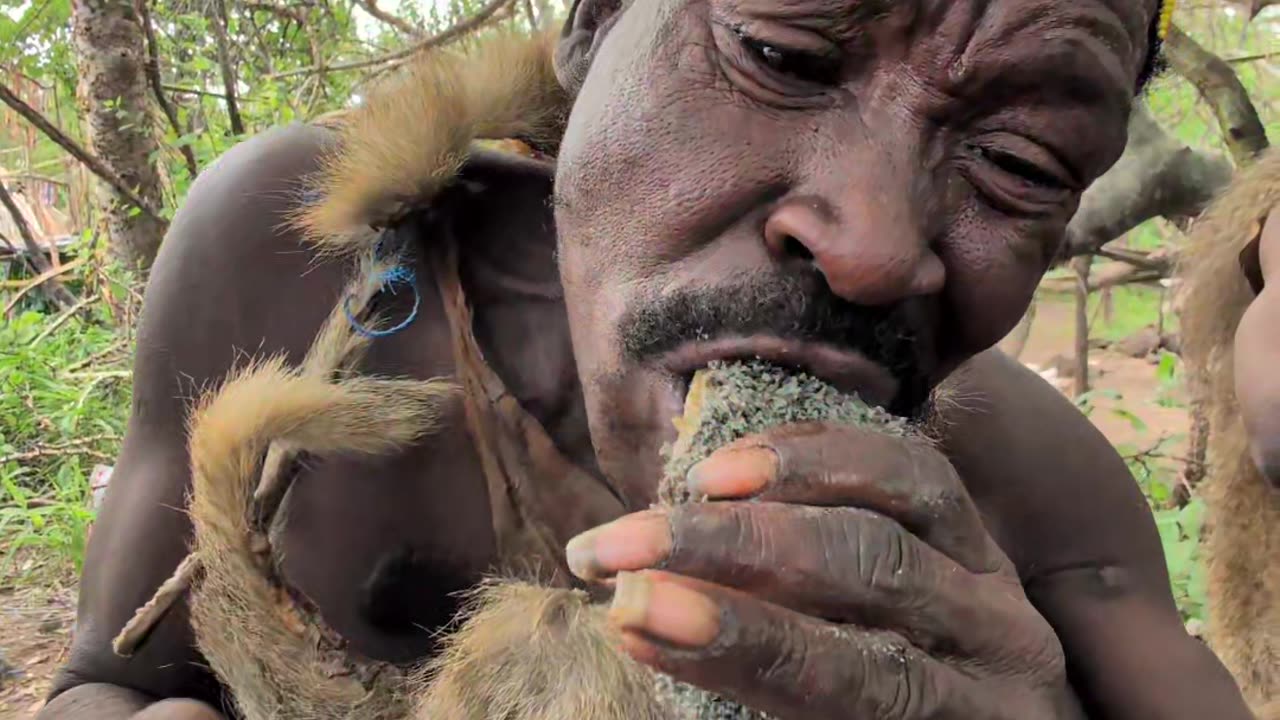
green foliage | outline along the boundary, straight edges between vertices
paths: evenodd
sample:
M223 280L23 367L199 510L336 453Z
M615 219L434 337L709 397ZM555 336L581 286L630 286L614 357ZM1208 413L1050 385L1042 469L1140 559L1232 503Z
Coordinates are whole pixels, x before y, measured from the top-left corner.
M1206 617L1206 571L1203 563L1200 543L1205 511L1203 500L1197 498L1181 509L1159 509L1155 511L1157 528L1162 542L1175 597L1184 619L1204 621Z
M72 318L55 327L59 317L29 310L0 325L0 576L14 552L24 548L39 548L61 565L78 566L82 560L90 519L90 474L95 463L110 463L118 448L127 414L130 386L126 368L119 363L128 355L125 344L103 305L82 316Z

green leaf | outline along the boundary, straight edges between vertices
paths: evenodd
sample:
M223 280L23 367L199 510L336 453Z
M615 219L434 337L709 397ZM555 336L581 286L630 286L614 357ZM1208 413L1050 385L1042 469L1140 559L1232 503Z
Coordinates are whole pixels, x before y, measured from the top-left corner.
M1127 420L1134 429L1139 432L1145 432L1148 426L1143 420L1129 410L1122 408L1114 408L1110 411L1118 417Z

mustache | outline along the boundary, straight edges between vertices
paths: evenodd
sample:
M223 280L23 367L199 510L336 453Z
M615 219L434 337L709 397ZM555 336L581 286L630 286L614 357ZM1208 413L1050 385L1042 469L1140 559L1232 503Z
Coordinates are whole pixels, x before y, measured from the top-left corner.
M857 305L834 294L819 273L791 276L756 276L741 282L694 289L684 289L643 300L624 312L619 328L623 354L630 362L641 363L669 352L688 342L710 340L723 336L764 334L790 339L822 343L857 352L891 372L902 387L890 411L913 416L928 396L918 333L907 301L884 306Z

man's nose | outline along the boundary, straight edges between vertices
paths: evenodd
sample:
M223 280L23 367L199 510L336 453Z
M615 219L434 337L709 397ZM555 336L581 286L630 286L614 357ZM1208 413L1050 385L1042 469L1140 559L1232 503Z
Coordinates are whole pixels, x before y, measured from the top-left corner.
M764 236L767 247L776 260L785 264L810 263L819 270L834 293L847 301L868 306L885 305L912 297L938 293L946 282L944 265L925 240L917 224L906 217L906 213L873 201L845 203L836 209L820 197L786 199L772 212L765 225Z

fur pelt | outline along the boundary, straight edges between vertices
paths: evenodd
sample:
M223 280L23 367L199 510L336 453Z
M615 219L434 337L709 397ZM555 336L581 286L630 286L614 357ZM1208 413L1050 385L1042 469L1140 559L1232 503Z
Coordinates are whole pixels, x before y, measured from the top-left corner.
M414 716L417 720L557 720L575 718L598 720L673 720L656 698L654 675L615 648L616 634L607 622L605 606L596 604L582 591L554 589L528 583L495 581L483 585L471 595L465 623L447 638L445 650L430 662L418 679L419 698Z
M1262 706L1255 711L1256 720L1280 720L1280 699Z
M1238 262L1241 251L1255 237L1258 223L1280 203L1280 150L1272 150L1246 169L1194 227L1180 267L1184 284L1179 296L1184 355L1192 371L1206 379L1210 413L1209 467L1202 491L1208 507L1210 524L1206 547L1209 581L1208 642L1231 670L1252 702L1280 701L1280 561L1280 495L1270 488L1249 457L1246 433L1237 403L1234 373L1234 339L1241 318L1254 297Z
M609 626L605 607L591 602L585 593L520 583L494 582L483 586L473 597L464 623L444 639L444 651L423 673L416 720L557 720L561 718L590 718L594 720L766 720L765 715L725 698L670 680L636 664L616 648L616 632ZM812 377L754 362L719 364L695 374L682 417L675 420L680 435L667 452L666 475L659 492L663 506L699 501L683 490L685 470L727 443L781 424L805 421L828 421L872 428L887 433L915 436L914 428Z
M371 238L367 228L388 226L414 208L421 208L459 173L475 140L515 138L551 152L558 148L571 102L555 78L553 63L556 35L549 33L530 36L500 33L463 54L430 52L411 64L402 74L372 92L365 104L330 125L340 133L333 150L322 162L322 169L307 181L308 193L319 199L300 208L290 221L324 252L345 253L365 249Z
M553 36L525 37L500 33L464 54L433 52L417 59L391 83L375 91L366 104L325 122L339 137L318 173L306 180L299 207L289 221L323 253L361 256L360 268L299 368L289 368L279 358L256 362L229 377L217 392L207 395L191 418L190 443L193 485L189 508L195 530L193 552L204 570L190 597L197 643L244 716L250 720L400 720L412 716L412 686L400 669L354 655L326 624L316 608L282 577L272 539L287 514L286 506L266 533L253 516L271 479L281 477L282 458L304 452L315 458L340 453L373 454L395 451L433 429L441 405L455 389L451 383L353 377L368 340L351 332L346 303L362 316L380 287L379 277L397 259L376 257L377 228L389 226L405 213L424 206L459 173L475 140L516 138L545 150L557 147L569 104L552 71Z
M455 389L450 383L351 376L368 340L352 332L342 305L333 310L300 367L290 369L279 357L256 362L231 375L216 393L207 394L190 418L192 482L189 511L194 527L193 555L204 569L191 594L191 620L198 646L244 716L250 720L399 720L407 716L408 700L403 675L394 667L352 656L311 605L290 587L279 571L271 540L251 520L263 467L280 461L281 447L322 458L339 454L384 454L403 447L434 429L441 407ZM375 279L387 265L369 260L343 296L364 307L379 286Z

